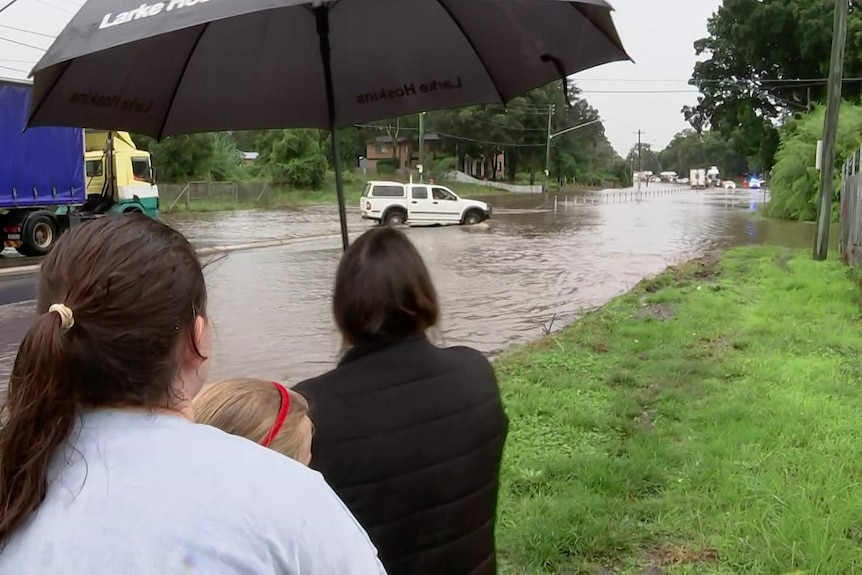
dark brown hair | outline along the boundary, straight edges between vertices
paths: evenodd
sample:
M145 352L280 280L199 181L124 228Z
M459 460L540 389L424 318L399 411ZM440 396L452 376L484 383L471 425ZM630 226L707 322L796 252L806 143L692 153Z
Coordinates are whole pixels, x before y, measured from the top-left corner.
M333 299L333 310L335 321L347 345L354 345L382 340L403 338L424 333L437 323L439 315L438 298L429 273L418 251L402 232L388 227L379 227L366 232L349 247L342 258L337 271Z
M42 265L37 289L37 316L19 347L2 412L0 447L0 546L22 525L46 497L49 461L71 434L80 409L88 407L167 407L177 395L171 387L180 369L180 354L191 348L200 355L195 344L195 319L205 315L206 291L201 265L194 250L184 236L166 225L139 214L126 214L98 219L75 228L62 236ZM74 325L64 330L62 315L48 311L51 304L63 304L73 313Z

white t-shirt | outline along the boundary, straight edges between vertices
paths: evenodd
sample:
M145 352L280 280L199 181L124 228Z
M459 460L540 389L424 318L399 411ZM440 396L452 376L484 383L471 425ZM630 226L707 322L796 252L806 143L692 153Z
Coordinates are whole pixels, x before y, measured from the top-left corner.
M46 499L0 554L0 574L30 575L380 575L385 573L365 532L319 474L282 455L209 426L192 423L177 415L124 410L99 410L84 414L66 449L55 458Z

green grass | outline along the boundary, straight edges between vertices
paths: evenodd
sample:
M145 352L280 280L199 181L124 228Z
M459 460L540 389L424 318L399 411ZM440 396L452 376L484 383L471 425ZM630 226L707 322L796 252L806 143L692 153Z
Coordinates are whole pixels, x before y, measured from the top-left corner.
M336 205L336 195L334 179L329 177L321 190L301 190L285 188L271 188L261 198L260 203L254 199L236 201L232 198L196 199L188 204L181 200L173 208L173 213L182 212L216 212L249 209L293 209L317 205ZM453 182L437 182L455 191L461 197L470 199L509 193L500 189L483 186ZM351 176L346 179L344 187L345 201L348 206L357 206L366 184L365 181ZM379 176L375 179L392 179L385 176Z
M499 359L497 367L511 423L503 467L498 538L502 573L509 575L596 573L765 574L798 571L829 574L862 572L862 326L856 280L838 261L814 262L806 254L763 247L731 250L719 260L700 260L665 272L557 334Z

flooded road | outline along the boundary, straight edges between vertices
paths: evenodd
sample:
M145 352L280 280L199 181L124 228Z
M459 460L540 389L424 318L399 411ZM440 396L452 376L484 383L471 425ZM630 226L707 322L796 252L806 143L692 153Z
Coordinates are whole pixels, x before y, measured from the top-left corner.
M770 243L805 249L811 246L814 226L766 220L752 213L763 199L760 192L718 190L706 192L685 191L651 196L641 201L612 201L611 196L590 196L579 200L558 198L557 210L537 196L508 197L505 201L491 199L496 214L490 223L472 227L417 228L406 231L425 258L440 293L443 310L438 342L445 345L466 344L493 355L513 344L540 338L546 325L559 329L584 312L633 287L641 278L714 248L751 243ZM232 253L207 265L211 315L216 328L216 348L211 369L212 379L235 375L256 376L294 382L328 369L336 359L341 345L328 312L331 287L340 252L336 208L322 207L296 212L268 211L174 217L171 222L200 246L289 237L308 237L313 239L293 246ZM32 316L32 302L0 297L0 382L6 382L16 346ZM359 232L370 226L351 213L350 230ZM3 290L33 290L18 281Z

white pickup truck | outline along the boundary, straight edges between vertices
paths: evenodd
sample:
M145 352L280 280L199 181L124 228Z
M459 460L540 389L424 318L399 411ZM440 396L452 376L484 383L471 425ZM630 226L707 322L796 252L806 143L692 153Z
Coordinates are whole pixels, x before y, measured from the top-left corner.
M390 226L406 224L410 225L477 224L490 218L492 211L491 206L484 202L460 198L452 190L436 184L416 183L407 184L387 181L369 181L360 200L360 208L363 219L375 221Z

